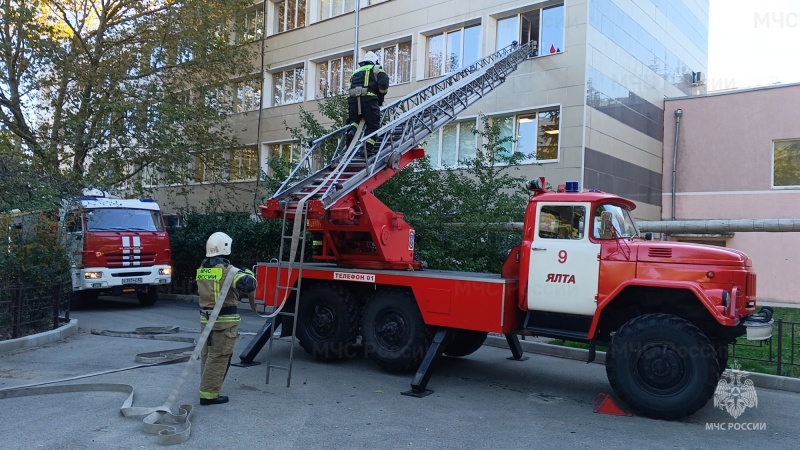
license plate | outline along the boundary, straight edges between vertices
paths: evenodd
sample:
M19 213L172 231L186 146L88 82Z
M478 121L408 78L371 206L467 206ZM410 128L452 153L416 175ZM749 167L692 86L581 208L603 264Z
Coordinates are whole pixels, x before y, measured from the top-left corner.
M123 285L124 284L141 284L143 280L140 276L136 278L124 278L121 280Z

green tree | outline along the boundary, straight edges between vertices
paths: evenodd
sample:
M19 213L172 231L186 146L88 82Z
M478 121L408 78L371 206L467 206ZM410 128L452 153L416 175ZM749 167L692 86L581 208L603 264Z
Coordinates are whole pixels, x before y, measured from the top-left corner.
M0 0L0 134L0 177L22 167L60 195L86 185L109 188L129 180L138 180L143 172L160 174L162 183L185 181L186 169L193 155L235 146L235 139L224 119L234 105L235 91L229 80L252 75L255 45L232 45L230 26L252 2L248 0L24 0Z

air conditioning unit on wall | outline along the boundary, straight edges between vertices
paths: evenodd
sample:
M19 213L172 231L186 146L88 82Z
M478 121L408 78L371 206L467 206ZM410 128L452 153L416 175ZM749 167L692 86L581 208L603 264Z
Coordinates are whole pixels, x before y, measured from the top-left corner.
M705 84L705 78L703 73L701 72L692 72L692 84L693 86L697 86Z

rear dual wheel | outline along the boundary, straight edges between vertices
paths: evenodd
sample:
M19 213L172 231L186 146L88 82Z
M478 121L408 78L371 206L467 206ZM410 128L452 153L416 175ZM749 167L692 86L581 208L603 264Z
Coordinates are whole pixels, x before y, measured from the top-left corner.
M416 369L422 361L431 342L431 334L425 324L413 294L407 290L390 288L378 291L368 302L364 310L363 341L367 355L385 370L395 372L403 372Z
M334 360L344 358L353 353L353 349L357 338L360 315L360 308L348 290L334 284L313 284L302 289L300 301L298 308L297 338L301 347L316 359L321 360Z

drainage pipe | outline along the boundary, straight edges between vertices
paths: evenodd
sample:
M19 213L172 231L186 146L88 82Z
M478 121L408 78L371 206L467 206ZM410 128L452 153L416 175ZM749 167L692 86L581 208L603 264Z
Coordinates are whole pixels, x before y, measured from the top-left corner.
M681 108L674 111L675 119L675 133L673 153L672 172L671 195L671 217L674 221L676 210L676 172L677 164L678 146L679 138L680 120L683 112Z

